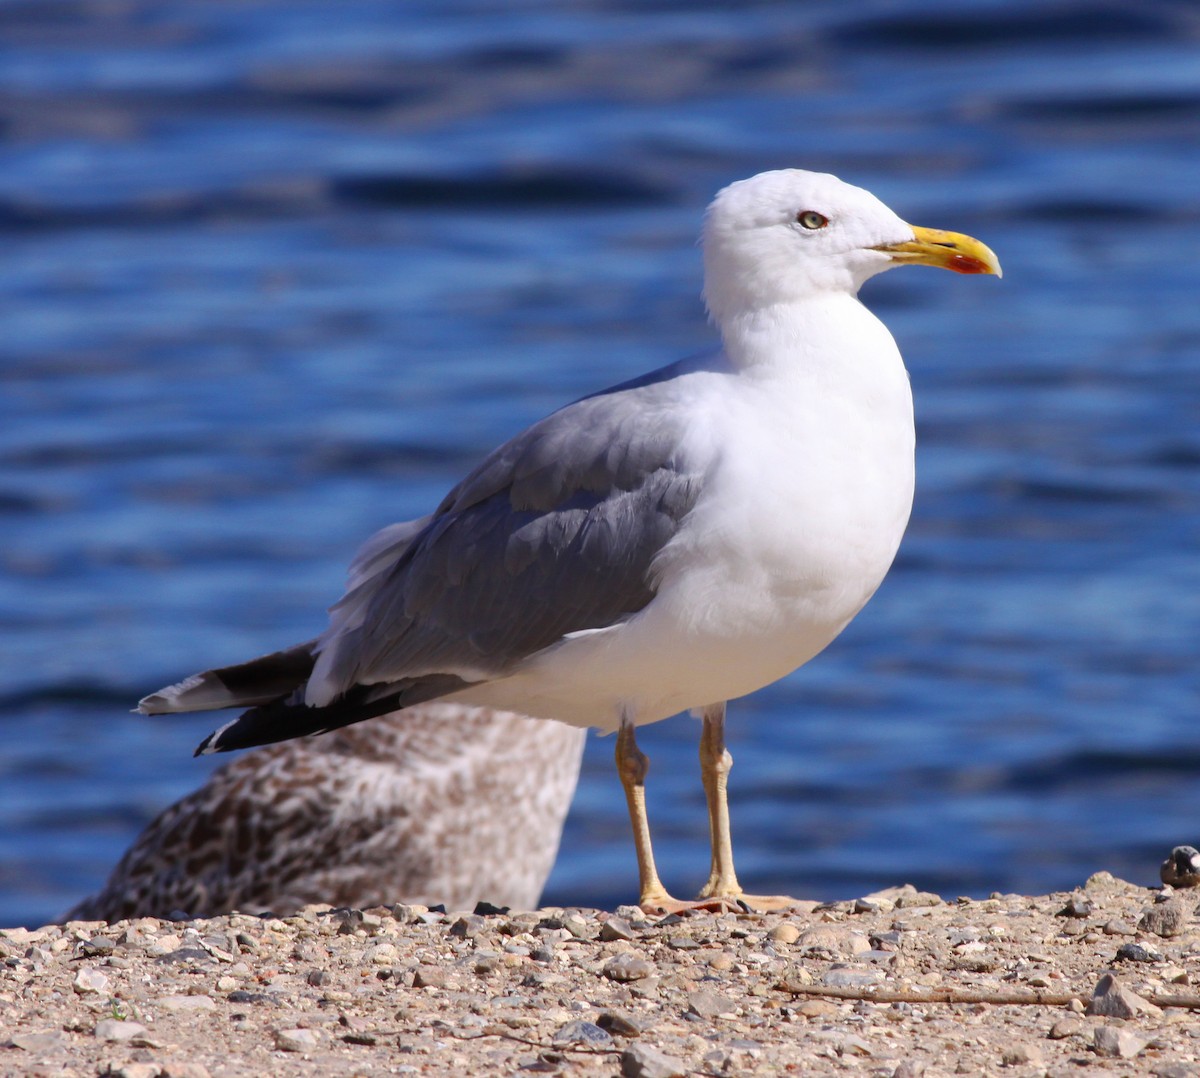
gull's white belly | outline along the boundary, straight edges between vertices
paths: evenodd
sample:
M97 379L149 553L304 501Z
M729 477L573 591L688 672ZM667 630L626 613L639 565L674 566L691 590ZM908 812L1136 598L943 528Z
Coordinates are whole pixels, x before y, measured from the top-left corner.
M887 573L907 522L913 494L913 425L907 379L901 367L881 406L867 407L852 392L841 399L826 392L820 410L807 413L794 396L753 387L739 398L721 400L719 423L736 427L739 437L725 439L735 449L718 454L703 497L656 561L657 596L643 611L619 625L580 632L531 658L516 675L459 694L462 699L611 731L625 709L642 725L683 711L748 694L797 669L830 643L870 598Z

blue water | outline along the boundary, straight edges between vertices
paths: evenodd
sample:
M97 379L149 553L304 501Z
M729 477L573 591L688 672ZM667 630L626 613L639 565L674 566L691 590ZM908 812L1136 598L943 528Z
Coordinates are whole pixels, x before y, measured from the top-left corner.
M950 894L1070 887L1102 867L1148 884L1171 844L1196 841L1200 810L1196 645L1200 637L1200 24L1190 3L1004 2L605 3L263 0L215 4L5 0L0 18L0 924L45 922L95 885L144 821L208 773L190 754L211 718L142 719L127 712L140 695L201 666L234 661L315 634L357 542L383 524L423 513L491 445L563 402L708 345L694 240L704 204L723 183L774 166L826 169L873 190L911 221L980 235L1004 260L1003 282L911 269L871 282L863 297L889 323L910 362L919 416L918 493L912 524L890 579L846 634L809 667L731 708L733 818L742 880L749 888L834 898L908 880ZM593 741L547 900L609 905L632 898L636 874L609 741ZM686 894L707 874L707 836L690 719L646 729L652 818L667 884Z

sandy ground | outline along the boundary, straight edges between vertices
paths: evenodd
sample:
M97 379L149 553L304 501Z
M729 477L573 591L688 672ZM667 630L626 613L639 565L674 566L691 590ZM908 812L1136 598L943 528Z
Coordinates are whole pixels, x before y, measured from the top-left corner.
M949 900L903 888L844 903L803 905L784 914L709 914L649 919L634 908L445 914L410 905L356 912L312 907L283 920L236 915L181 923L148 919L0 931L0 1073L7 1075L123 1075L127 1078L215 1078L227 1075L620 1075L662 1078L672 1075L1031 1075L1150 1074L1170 1078L1200 1074L1200 939L1193 892L1150 891L1100 873L1071 894Z

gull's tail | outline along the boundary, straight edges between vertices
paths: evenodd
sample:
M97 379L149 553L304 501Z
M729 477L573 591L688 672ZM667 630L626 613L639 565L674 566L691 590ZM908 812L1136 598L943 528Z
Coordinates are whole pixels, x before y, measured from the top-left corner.
M145 715L213 710L249 706L249 710L205 738L196 751L197 755L248 748L332 730L452 693L467 686L464 680L451 674L432 674L385 684L356 686L323 707L310 707L303 703L304 688L315 665L314 640L240 664L195 674L142 699L137 710Z
M212 710L268 704L287 696L306 683L315 663L315 639L302 644L239 664L195 674L142 699L136 710L143 714L160 714Z

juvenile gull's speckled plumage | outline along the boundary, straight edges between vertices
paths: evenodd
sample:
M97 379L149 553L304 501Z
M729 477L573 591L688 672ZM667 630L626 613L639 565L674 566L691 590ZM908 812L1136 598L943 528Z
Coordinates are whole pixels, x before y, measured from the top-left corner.
M563 825L576 785L585 732L563 725L454 704L428 704L360 726L258 749L217 770L203 787L170 806L149 824L115 868L102 891L78 904L64 919L107 920L185 912L196 918L233 911L288 913L311 902L362 908L404 900L468 910L481 900L522 909L535 908L555 858Z

